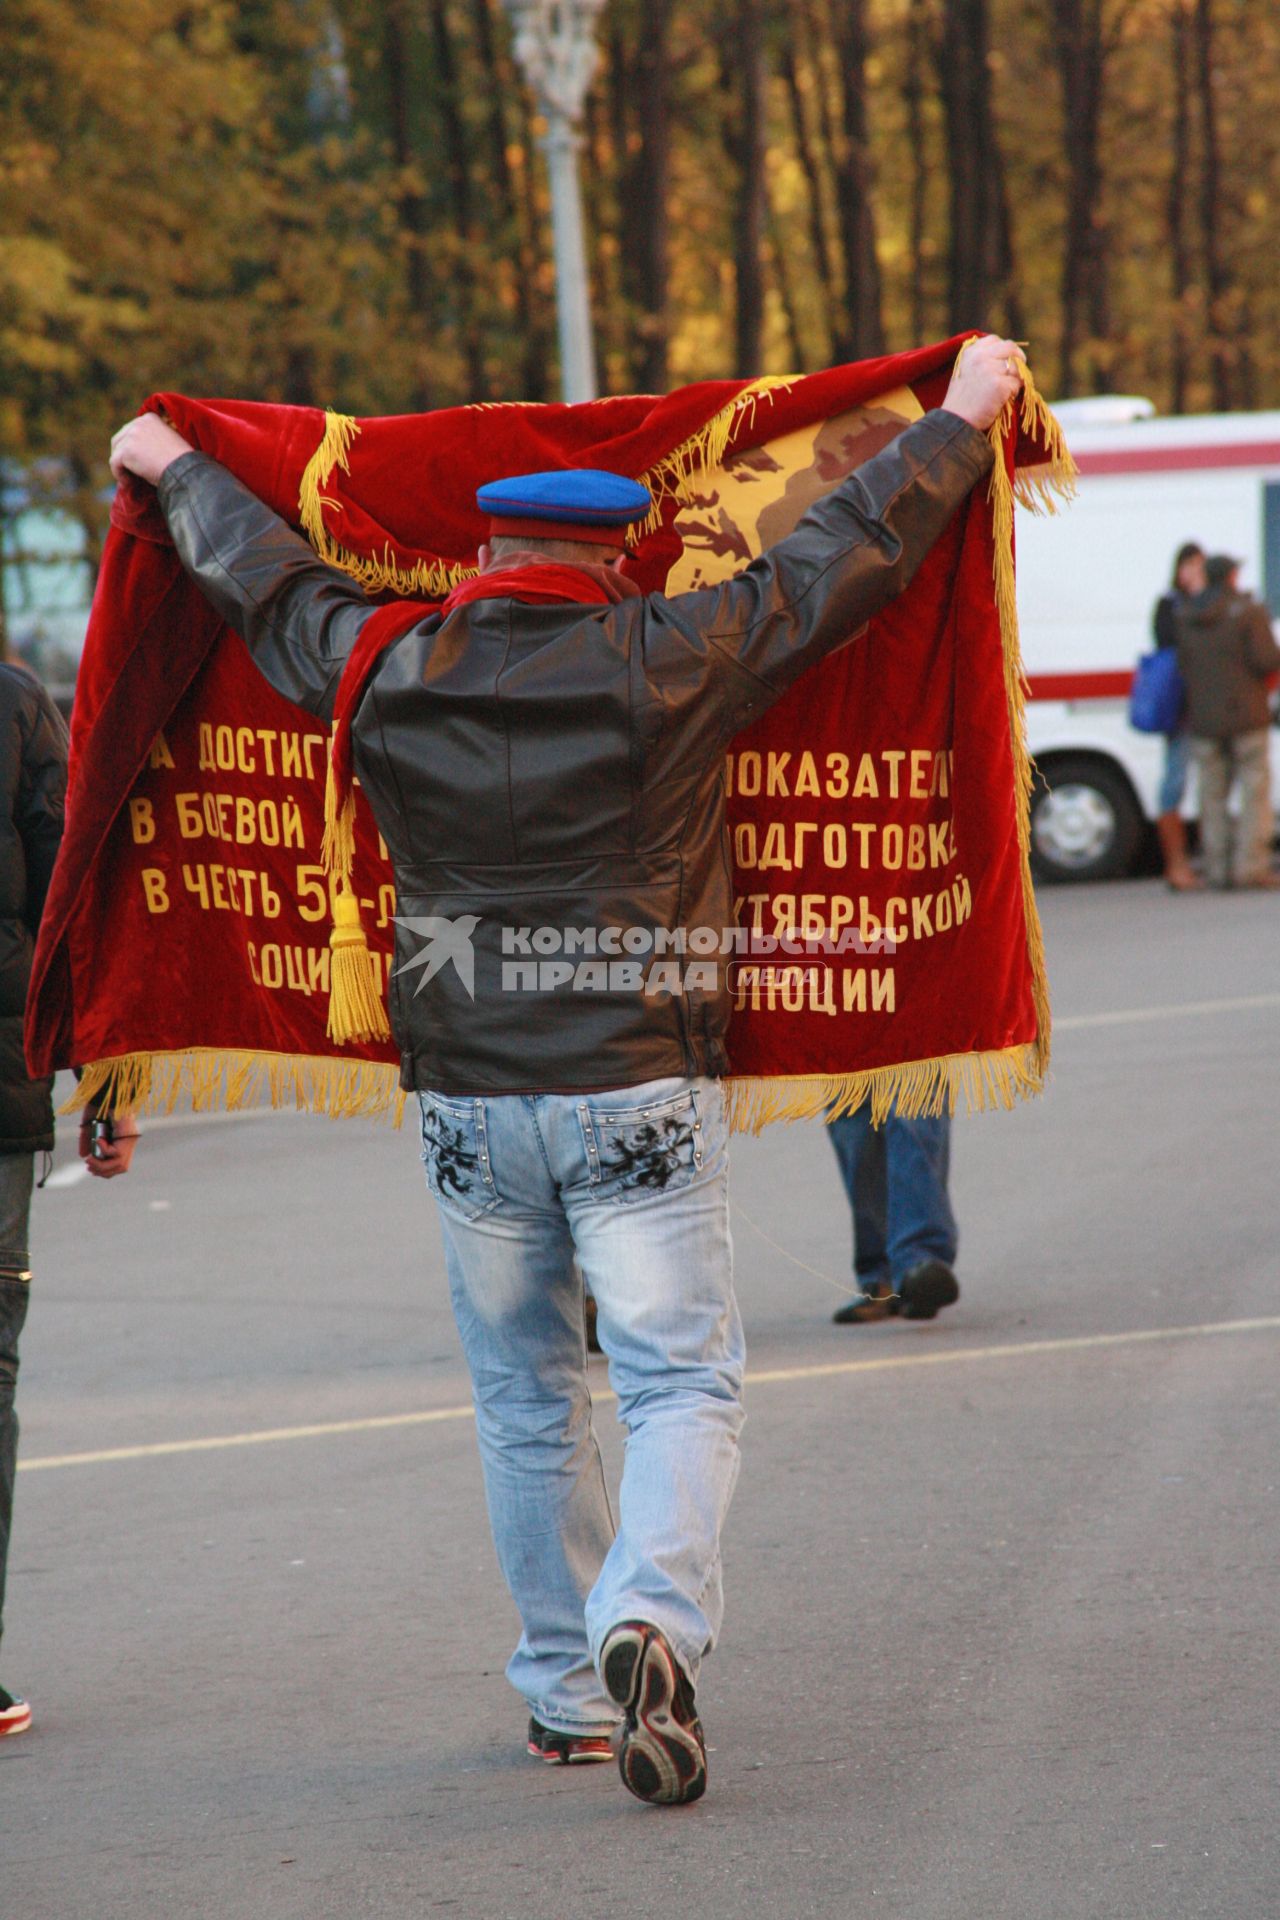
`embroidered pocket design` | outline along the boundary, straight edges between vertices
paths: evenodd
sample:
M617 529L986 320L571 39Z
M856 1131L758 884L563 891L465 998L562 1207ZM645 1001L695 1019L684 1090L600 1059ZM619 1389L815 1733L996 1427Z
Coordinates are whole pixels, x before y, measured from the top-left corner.
M579 1109L587 1151L592 1198L631 1205L690 1185L704 1162L701 1118L693 1094L687 1093L652 1108L613 1109L586 1102Z
M482 1116L477 1103L447 1107L428 1098L422 1107L422 1149L429 1187L439 1202L471 1220L479 1218L497 1204L498 1198L489 1162Z

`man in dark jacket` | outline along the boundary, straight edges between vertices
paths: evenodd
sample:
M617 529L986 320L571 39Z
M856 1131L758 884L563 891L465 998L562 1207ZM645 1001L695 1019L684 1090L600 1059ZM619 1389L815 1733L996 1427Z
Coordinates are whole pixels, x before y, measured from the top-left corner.
M1188 729L1199 780L1201 837L1208 882L1219 887L1274 888L1280 883L1271 871L1270 848L1274 827L1270 788L1267 679L1280 668L1280 655L1265 608L1236 586L1239 562L1220 554L1207 560L1205 590L1176 611L1175 619L1178 665L1186 687ZM1237 779L1242 796L1233 849L1228 799Z
M19 1427L14 1403L18 1363L18 1343L26 1317L30 1287L28 1232L35 1154L53 1149L52 1080L32 1081L27 1072L23 1048L23 1015L36 935L62 831L67 761L67 732L59 712L33 676L12 664L0 664L0 777L3 781L3 803L0 807L0 1637L11 1524ZM29 1705L0 1687L0 1737L24 1732L32 1720Z
M942 410L927 414L808 513L792 535L727 584L677 597L643 596L616 570L627 518L641 512L620 476L617 517L567 475L527 476L504 494L517 549L482 550L480 582L386 649L351 725L355 766L395 865L399 910L391 1011L405 1086L420 1094L427 1179L438 1201L454 1309L470 1368L494 1542L525 1629L507 1672L530 1706L529 1752L552 1763L605 1759L620 1719L619 1766L629 1790L659 1804L690 1802L705 1790L706 1756L693 1690L723 1613L718 1540L737 1472L744 1354L731 1277L723 1075L729 997L718 968L688 966L681 992L645 991L645 962L663 936L733 926L721 766L727 741L815 661L849 639L902 588L992 459L984 430L1021 386L1019 349L988 337L962 355ZM324 719L371 604L233 477L151 415L117 434L111 463L155 484L181 560L278 690ZM597 1302L599 1330L628 1438L616 1529L591 1424L576 1255ZM590 991L564 990L564 953L593 953Z

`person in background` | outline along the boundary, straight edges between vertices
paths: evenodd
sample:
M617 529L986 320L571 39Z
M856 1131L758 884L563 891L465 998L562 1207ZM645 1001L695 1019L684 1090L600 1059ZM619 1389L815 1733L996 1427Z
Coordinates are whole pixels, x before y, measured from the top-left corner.
M954 1268L959 1236L949 1197L950 1114L928 1115L908 1119L892 1110L881 1126L872 1127L869 1102L859 1109L829 1121L828 1130L851 1207L854 1230L854 1270L859 1290L832 1316L836 1324L864 1324L900 1314L907 1319L928 1320L960 1297Z
M1271 869L1270 848L1274 826L1270 788L1267 679L1280 668L1280 654L1266 610L1237 584L1240 561L1220 554L1206 561L1206 589L1174 614L1178 662L1187 692L1187 725L1200 786L1200 821L1206 879L1215 887L1276 888L1280 882ZM1227 801L1238 779L1242 803L1233 836Z
M67 731L60 714L33 674L0 660L0 777L4 787L0 812L0 1638L13 1504L19 1427L15 1404L19 1340L27 1314L30 1290L28 1239L36 1154L51 1151L54 1139L51 1079L30 1079L23 1050L23 1018L36 934L62 831L67 761ZM0 1685L0 1738L24 1733L32 1722L29 1704Z
M1197 890L1203 885L1187 859L1186 836L1181 808L1190 768L1190 740L1185 721L1176 732L1166 735L1164 764L1158 799L1157 829L1167 885L1174 890ZM1177 552L1170 589L1161 596L1154 609L1153 632L1157 649L1173 648L1176 643L1176 613L1206 588L1206 556L1197 542L1185 542Z

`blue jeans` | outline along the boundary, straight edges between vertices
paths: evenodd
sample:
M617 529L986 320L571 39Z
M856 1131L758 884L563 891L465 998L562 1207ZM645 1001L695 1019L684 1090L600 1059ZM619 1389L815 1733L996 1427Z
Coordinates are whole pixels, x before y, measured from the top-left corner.
M893 1112L879 1129L871 1127L869 1103L827 1125L853 1214L855 1251L854 1270L861 1287L868 1292L887 1281L897 1292L904 1276L925 1261L935 1258L952 1267L957 1254L958 1232L948 1193L950 1116L903 1119Z
M3 1634L3 1610L17 1458L19 1424L14 1402L18 1369L18 1343L26 1318L29 1297L28 1242L30 1203L33 1189L34 1155L23 1153L0 1156L0 1639Z
M1180 808L1189 777L1191 761L1191 743L1189 734L1183 731L1165 737L1165 750L1162 774L1156 810L1161 814L1172 812Z
M719 1538L738 1470L744 1343L732 1282L727 1196L727 1130L722 1089L714 1080L672 1078L594 1094L422 1097L424 1163L439 1207L453 1307L472 1381L489 1514L501 1569L521 1617L523 1632L506 1672L541 1723L560 1732L607 1731L619 1718L594 1669L603 1641L615 1623L638 1618L662 1629L692 1680L719 1630L723 1609ZM597 1300L599 1336L628 1435L617 1520L611 1510L591 1416L583 1321L583 1277Z

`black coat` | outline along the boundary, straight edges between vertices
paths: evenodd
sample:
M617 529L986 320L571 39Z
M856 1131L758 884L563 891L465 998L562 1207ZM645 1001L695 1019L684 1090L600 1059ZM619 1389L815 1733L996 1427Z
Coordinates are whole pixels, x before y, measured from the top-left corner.
M38 682L23 669L0 663L0 771L3 781L3 804L0 808L0 1155L39 1151L53 1147L52 1079L32 1080L27 1071L23 1046L23 1017L37 930L62 833L67 765L67 730L59 712Z
M400 924L390 1007L404 1087L458 1095L613 1088L669 1076L724 1072L729 998L724 972L677 994L647 994L624 970L628 947L596 991L518 991L532 929L581 938L732 928L734 907L724 806L723 752L733 734L777 699L807 666L844 643L901 590L993 459L987 437L948 412L929 412L807 512L793 533L728 583L681 595L626 598L617 605L527 606L506 598L482 599L422 622L385 651L352 724L354 763L395 866ZM223 617L244 635L257 666L280 692L327 721L341 672L372 606L353 581L330 567L228 472L202 453L188 453L166 469L158 493L181 560ZM424 941L447 924L473 944L474 979L454 964L414 978Z

